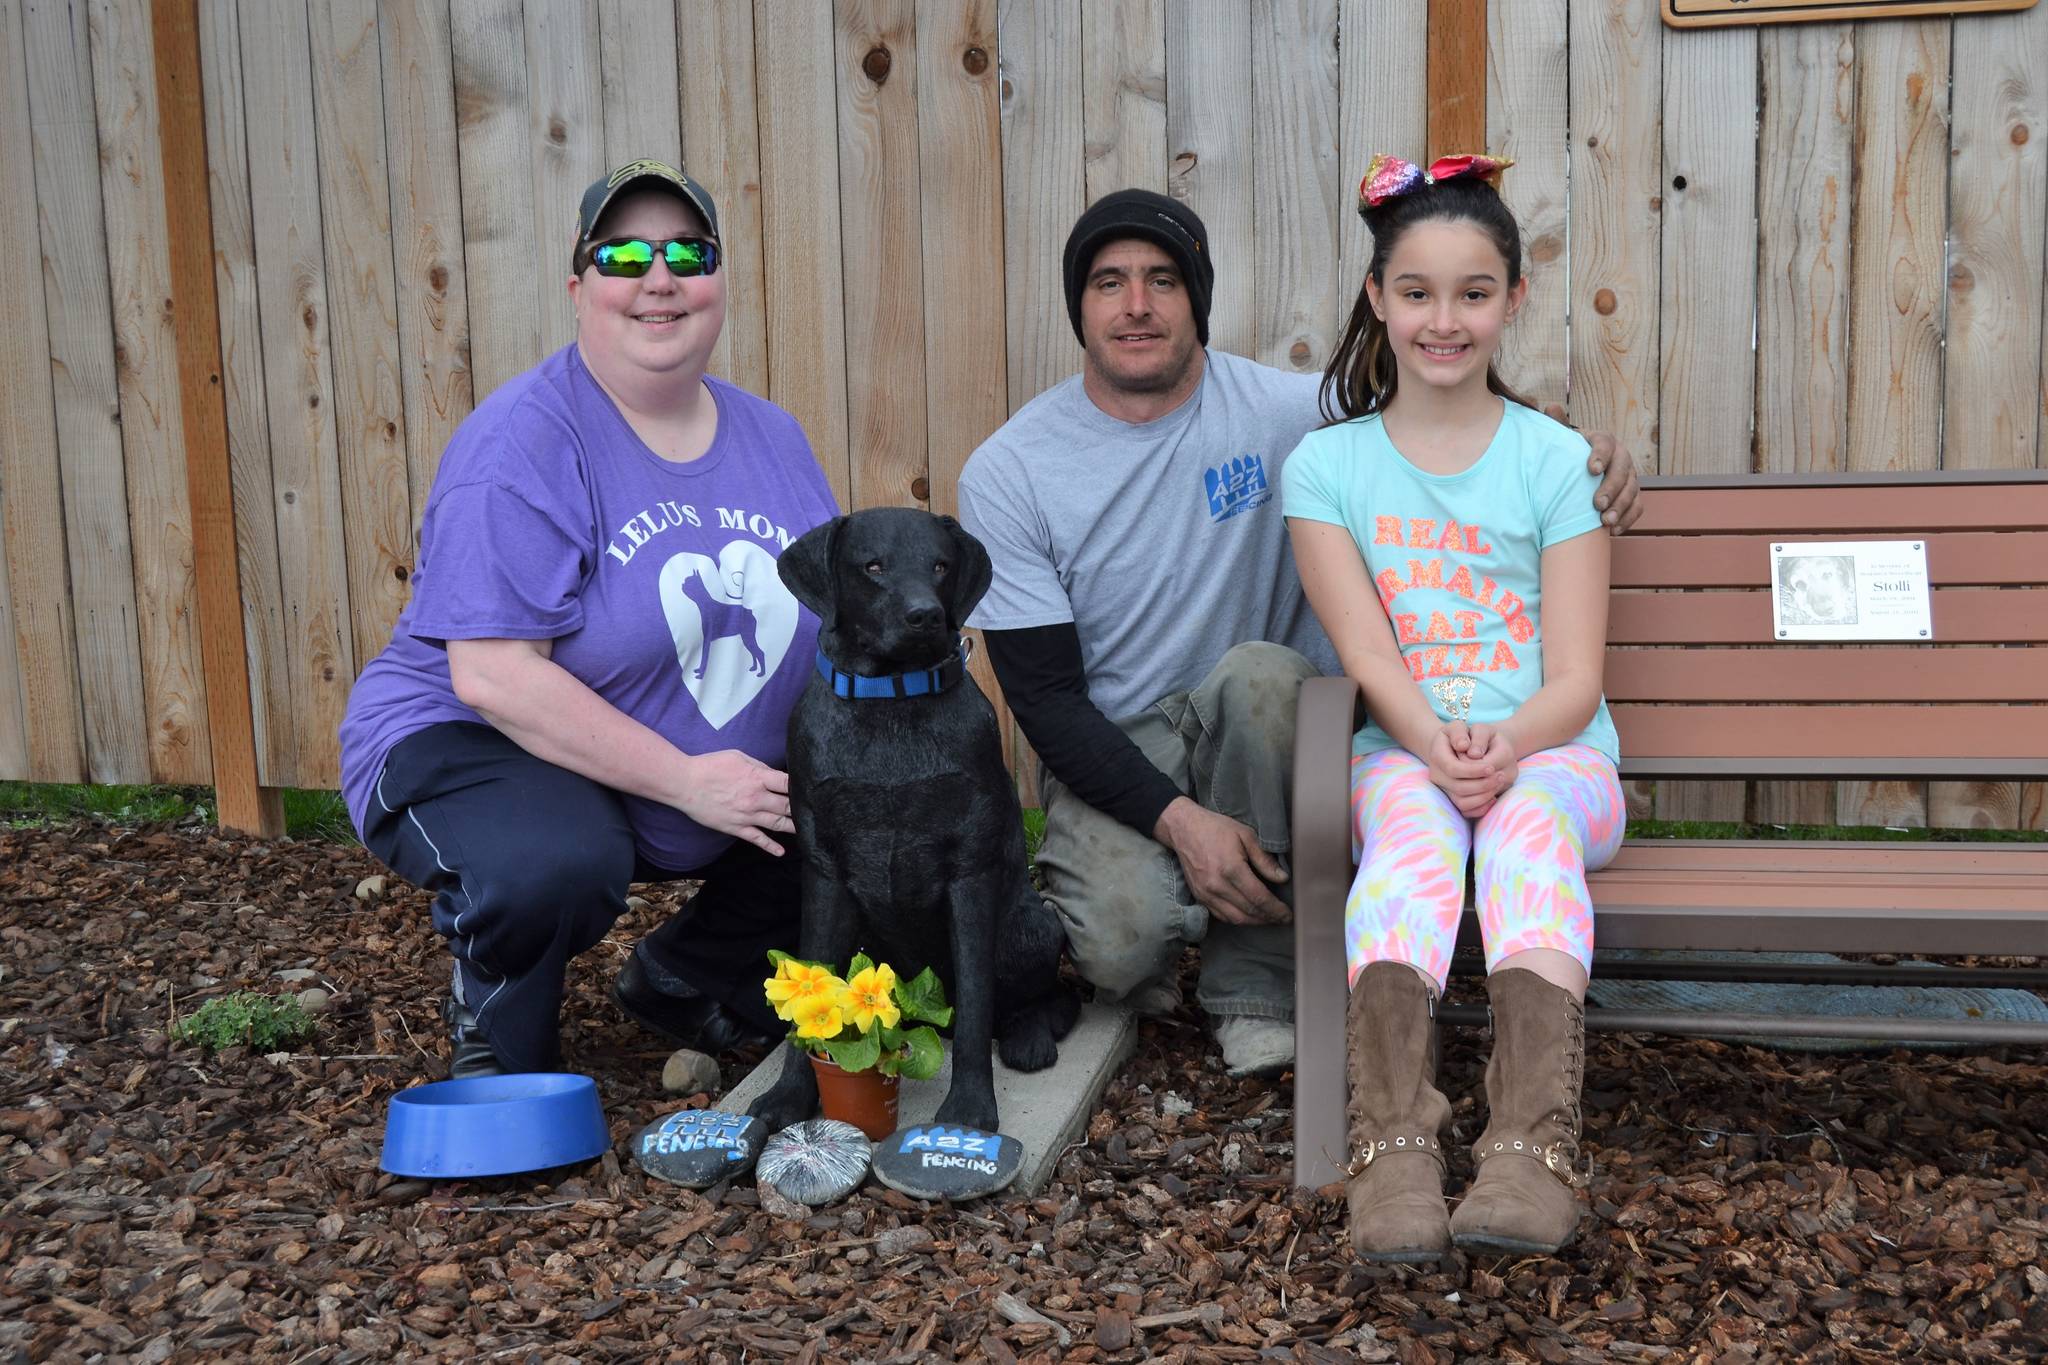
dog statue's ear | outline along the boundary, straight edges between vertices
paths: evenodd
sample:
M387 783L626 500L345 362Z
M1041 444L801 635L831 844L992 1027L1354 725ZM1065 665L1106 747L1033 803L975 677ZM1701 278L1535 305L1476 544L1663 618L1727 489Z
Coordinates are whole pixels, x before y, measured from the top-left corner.
M783 550L777 560L778 575L797 600L819 617L825 630L831 629L834 617L833 564L847 517L839 516L808 531Z
M987 592L992 583L992 567L990 557L981 542L966 530L952 517L941 515L938 519L953 537L958 551L958 559L949 600L949 627L956 631L961 629L974 608Z

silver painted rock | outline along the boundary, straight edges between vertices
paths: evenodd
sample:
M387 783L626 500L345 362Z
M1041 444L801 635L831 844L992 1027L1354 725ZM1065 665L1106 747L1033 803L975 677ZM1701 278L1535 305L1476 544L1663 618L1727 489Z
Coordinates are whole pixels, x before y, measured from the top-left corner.
M813 1207L839 1199L858 1187L867 1172L872 1145L857 1127L837 1120L818 1119L795 1124L767 1138L757 1163L757 1178L787 1199Z
M761 1151L764 1124L752 1116L688 1108L647 1125L631 1140L634 1158L650 1176L699 1190L746 1171Z
M1023 1150L1015 1138L968 1128L933 1125L904 1128L878 1144L872 1159L875 1175L884 1185L919 1198L971 1199L1000 1191L1014 1180L1023 1163Z

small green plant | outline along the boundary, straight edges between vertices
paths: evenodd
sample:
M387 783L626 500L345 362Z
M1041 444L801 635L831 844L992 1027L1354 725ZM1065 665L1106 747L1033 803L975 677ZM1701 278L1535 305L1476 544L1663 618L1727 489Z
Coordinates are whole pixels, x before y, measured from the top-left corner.
M274 998L250 991L239 991L209 1000L188 1015L171 1023L171 1036L177 1042L198 1045L212 1052L234 1045L247 1045L263 1053L294 1047L312 1035L316 1024L295 998Z

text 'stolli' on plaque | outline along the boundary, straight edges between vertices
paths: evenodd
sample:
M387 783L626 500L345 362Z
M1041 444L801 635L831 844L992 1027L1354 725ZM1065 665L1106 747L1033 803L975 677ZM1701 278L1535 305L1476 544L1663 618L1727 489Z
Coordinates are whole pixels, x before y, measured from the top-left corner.
M1771 579L1775 638L1779 640L1932 640L1931 615L1924 540L1789 542L1771 544Z

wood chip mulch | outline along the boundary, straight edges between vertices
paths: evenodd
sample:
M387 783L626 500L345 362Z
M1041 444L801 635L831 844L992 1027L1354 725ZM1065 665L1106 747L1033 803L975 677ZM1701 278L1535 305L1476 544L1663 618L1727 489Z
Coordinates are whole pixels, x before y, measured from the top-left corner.
M1595 1035L1586 1078L1592 1206L1576 1244L1555 1258L1455 1260L1438 1269L1365 1269L1348 1255L1341 1188L1299 1193L1288 1186L1291 1085L1227 1080L1194 1012L1145 1026L1140 1047L1047 1191L956 1207L921 1203L875 1185L799 1220L764 1209L751 1181L699 1194L650 1180L618 1152L579 1168L459 1184L397 1179L377 1170L384 1109L393 1091L441 1075L440 999L448 968L419 894L397 882L357 889L381 870L362 849L314 841L250 842L198 828L84 826L0 831L0 1361L597 1361L1250 1360L1448 1362L2023 1360L2048 1351L2048 1054L2037 1048L1976 1055L1791 1055L1671 1038ZM574 971L565 1046L574 1066L596 1076L617 1141L676 1106L658 1081L666 1049L622 1020L603 992L632 940L672 903L673 891L648 888L649 901ZM334 992L315 1041L288 1055L205 1054L167 1041L166 1021L229 989L296 990L311 984ZM1452 1030L1445 1069L1461 1139L1478 1129L1479 1038Z

